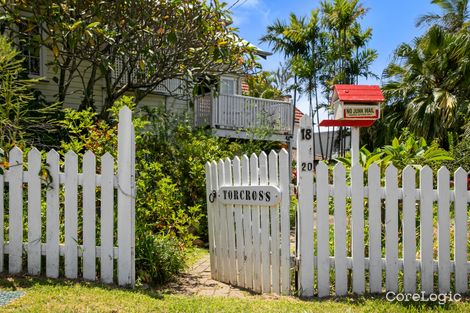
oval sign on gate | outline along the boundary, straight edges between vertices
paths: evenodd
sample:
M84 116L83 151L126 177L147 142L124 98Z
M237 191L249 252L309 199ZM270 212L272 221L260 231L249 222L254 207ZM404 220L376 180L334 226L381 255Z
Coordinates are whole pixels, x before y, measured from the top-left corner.
M220 187L217 196L219 201L224 204L245 205L252 205L271 206L275 205L279 203L281 199L281 193L279 188L275 186L266 185L264 186L232 186Z

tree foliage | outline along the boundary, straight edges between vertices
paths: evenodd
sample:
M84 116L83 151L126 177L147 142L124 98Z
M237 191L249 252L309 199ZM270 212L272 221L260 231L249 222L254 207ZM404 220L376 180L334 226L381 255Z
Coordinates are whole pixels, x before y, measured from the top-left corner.
M106 97L101 113L105 115L107 111L118 98L130 91L134 91L136 103L164 80L174 78L189 80L201 75L212 74L216 75L224 73L240 71L243 66L252 66L254 48L237 36L236 29L232 27L230 13L225 6L218 1L188 0L174 0L170 1L150 0L101 1L53 0L3 1L0 8L5 10L10 32L14 34L14 23L24 23L39 28L41 33L41 44L46 46L51 52L54 58L52 64L56 71L54 79L58 86L57 100L62 102L70 91L72 82L78 80L83 88L83 99L82 108L94 106L94 88L97 83L103 81Z
M254 75L247 76L245 80L248 86L248 92L244 95L255 97L269 99L284 100L290 89L289 81L292 76L290 69L285 67L281 66L274 72L263 71Z
M290 64L295 77L295 87L308 97L310 116L317 115L317 124L319 128L319 110L325 108L331 95L333 85L340 83L344 84L357 83L359 77L366 77L375 76L368 68L378 55L375 50L367 48L367 44L373 34L370 28L362 29L360 21L368 11L358 0L332 0L330 1L322 1L319 8L313 9L307 17L297 16L291 12L288 22L277 20L267 28L267 34L260 40L270 43L275 51L282 51ZM336 140L327 135L326 151L323 151L322 138L318 137L320 141L321 153L324 159L331 158L334 144ZM322 93L326 99L326 103L320 101ZM345 133L341 131L343 138ZM333 138L335 132L331 132Z
M470 69L469 65L470 53L470 32L468 28L468 12L467 8L468 0L437 0L432 2L438 4L443 10L442 15L422 17L420 23L433 23L421 37L415 38L412 43L403 43L396 49L394 59L384 71L384 84L383 88L387 103L384 109L384 119L370 130L370 142L375 146L388 142L405 126L418 135L424 137L428 142L438 138L441 146L450 148L449 134L456 138L463 132L462 128L470 112Z
M26 146L26 144L39 146L46 143L48 134L53 133L57 130L57 105L51 104L44 101L32 88L38 79L30 79L26 77L23 66L23 61L19 56L19 52L14 49L4 36L0 36L0 149L7 150L15 145Z
M424 25L437 25L444 28L446 30L452 32L459 31L469 27L470 25L468 22L469 17L468 4L468 0L432 0L432 3L440 7L442 14L437 14L429 13L419 17L416 24L418 27Z

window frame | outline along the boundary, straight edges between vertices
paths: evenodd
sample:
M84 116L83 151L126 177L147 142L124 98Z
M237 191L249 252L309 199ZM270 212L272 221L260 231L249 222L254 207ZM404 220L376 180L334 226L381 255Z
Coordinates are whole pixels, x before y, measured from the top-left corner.
M237 83L238 80L236 78L232 77L221 77L220 80L220 85L219 90L220 94L227 95L236 95L238 94ZM233 88L233 92L231 93L225 93L222 91L223 81L230 82L232 83Z
M38 52L39 50L38 61L38 67L39 73L32 72L29 66L25 69L28 73L28 78L41 78L41 81L47 81L46 75L46 64L45 60L47 51L45 46L39 43ZM13 26L15 27L14 31L16 34L13 39L13 42L17 45L15 47L18 51L20 56L26 59L29 57L23 53L23 47L20 41L20 36L22 36L20 32L20 27L17 23ZM44 39L44 35L42 29L39 25L37 27L38 31L38 35L41 36L41 39ZM24 16L28 16L31 14L24 13Z

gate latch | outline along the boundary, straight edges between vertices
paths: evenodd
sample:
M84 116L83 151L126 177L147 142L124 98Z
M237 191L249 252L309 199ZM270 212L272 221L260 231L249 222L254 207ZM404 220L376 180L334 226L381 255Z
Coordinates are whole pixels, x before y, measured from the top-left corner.
M209 202L212 203L215 201L216 195L216 190L213 190L209 195Z

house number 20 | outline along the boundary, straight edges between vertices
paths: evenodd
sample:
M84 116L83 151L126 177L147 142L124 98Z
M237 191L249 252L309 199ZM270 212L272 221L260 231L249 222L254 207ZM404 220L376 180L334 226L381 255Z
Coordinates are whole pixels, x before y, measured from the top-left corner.
M301 165L301 170L304 171L312 171L313 169L313 163L311 162L302 162Z

